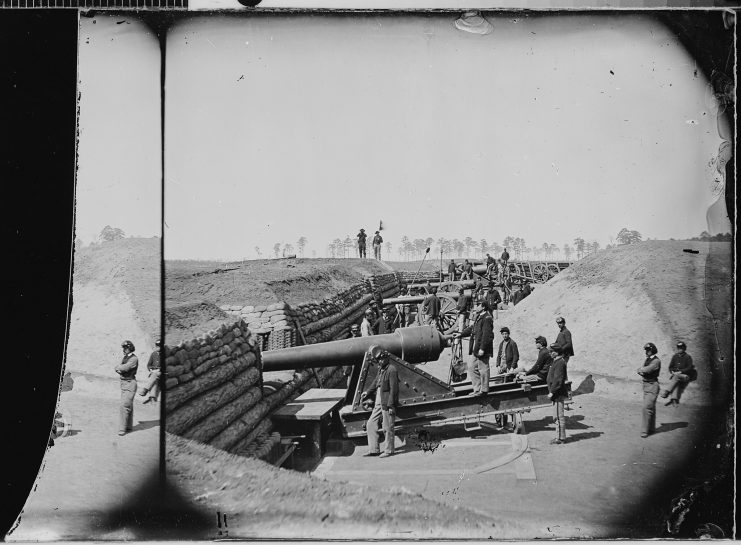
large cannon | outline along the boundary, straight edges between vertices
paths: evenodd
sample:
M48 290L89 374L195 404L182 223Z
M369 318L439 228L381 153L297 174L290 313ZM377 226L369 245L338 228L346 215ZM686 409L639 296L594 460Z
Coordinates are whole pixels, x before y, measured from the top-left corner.
M496 375L491 378L488 394L470 398L472 387L470 381L452 383L450 378L445 383L414 364L437 360L448 345L449 336L440 334L434 326L402 328L391 334L356 338L262 352L263 371L270 371L341 366L353 366L353 371L345 395L345 406L340 412L344 435L350 437L364 435L364 425L370 414L370 409L361 402L361 394L368 389L377 374L378 364L371 354L372 346L379 346L390 353L391 363L396 367L399 378L399 406L397 410L397 427L422 426L433 423L461 422L470 427L489 415L518 414L548 403L548 389L544 383L515 383L512 375Z
M419 363L437 360L448 343L448 337L442 335L433 326L398 328L394 333L369 337L359 337L330 342L266 351L262 353L262 363L263 371L272 371L356 365L363 361L365 354L372 345L378 345L394 355L409 363Z

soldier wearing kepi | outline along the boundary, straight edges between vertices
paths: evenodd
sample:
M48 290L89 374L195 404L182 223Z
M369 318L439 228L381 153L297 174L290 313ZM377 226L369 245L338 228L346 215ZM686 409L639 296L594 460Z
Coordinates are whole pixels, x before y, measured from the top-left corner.
M676 353L673 355L669 365L670 379L668 386L661 393L662 398L670 398L665 404L668 405L678 406L681 397L689 382L696 380L697 376L697 372L691 357L686 351L686 344L680 340L676 345Z
M565 327L565 319L562 317L558 317L556 321L559 331L555 343L561 347L564 360L567 364L569 360L574 354L571 332Z
M659 392L659 385L658 381L661 367L661 361L656 355L658 351L654 343L649 342L644 345L644 349L646 354L646 359L641 367L637 368L637 373L643 377L643 423L641 437L646 438L655 431L655 425L656 403Z
M565 401L568 397L568 390L567 385L568 379L566 365L560 345L554 343L550 347L550 353L553 361L548 371L547 382L549 392L548 397L552 401L554 408L554 418L556 425L557 437L551 441L551 444L561 444L566 441L565 422Z
M147 380L143 386L139 390L139 395L147 398L142 402L145 404L157 400L159 394L160 366L160 349L161 343L159 339L155 343L155 349L150 355L147 365L149 373Z
M369 389L361 394L361 400L376 398L371 415L366 424L366 430L368 439L369 451L365 456L374 456L387 457L393 455L395 451L394 440L395 412L399 402L398 397L398 386L399 382L397 369L389 362L389 352L374 344L370 349L371 355L379 364L378 372ZM380 453L379 436L379 424L382 424L385 437L385 445L384 452Z
M473 335L469 346L469 353L472 357L469 362L468 371L472 384L471 396L486 395L489 390L490 368L490 359L493 354L493 319L487 302L484 300L479 303L479 312L473 325L465 328L462 332L453 335L464 337Z
M136 393L136 374L138 367L138 359L134 352L135 348L133 344L130 340L125 340L121 345L124 355L121 363L114 368L120 377L121 403L119 419L119 430L118 435L122 436L133 429L133 404Z

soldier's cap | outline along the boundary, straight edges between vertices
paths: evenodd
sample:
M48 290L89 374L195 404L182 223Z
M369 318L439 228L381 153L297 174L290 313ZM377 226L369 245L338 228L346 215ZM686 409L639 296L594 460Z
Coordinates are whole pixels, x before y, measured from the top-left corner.
M686 349L686 344L684 342L680 341L676 343L677 348Z
M365 315L373 315L374 313L372 309L369 308L365 310Z
M558 318L557 316L556 323L559 324L565 324L565 320L564 318L559 316Z
M389 354L386 350L381 347L377 345L373 345L370 349L372 357L377 360L380 359L387 357Z
M366 231L362 228L359 230L362 232Z
M129 349L130 351L134 351L135 349L134 345L130 340L126 340L122 342L121 347Z
M558 354L562 354L563 351L560 345L554 343L550 345L549 349L554 352Z
M161 340L159 339L158 338L155 342L155 346L159 347L160 345L161 347Z
M357 324L352 324L350 328L352 330L357 330L359 329L359 325Z
M376 230L375 234L379 234L381 232L377 231Z
M546 338L542 336L537 336L534 341L544 347L547 347L548 345Z
M510 333L510 331L508 327L504 326L505 327L500 328L500 333L502 333L507 332L505 333Z

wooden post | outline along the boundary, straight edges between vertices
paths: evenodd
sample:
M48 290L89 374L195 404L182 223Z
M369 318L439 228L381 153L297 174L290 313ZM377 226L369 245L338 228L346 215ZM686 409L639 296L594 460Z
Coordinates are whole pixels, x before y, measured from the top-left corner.
M293 320L294 324L298 331L304 345L307 345L306 339L300 326L298 321L294 316ZM311 371L315 378L319 387L323 388L322 383L317 373L315 368L311 367Z

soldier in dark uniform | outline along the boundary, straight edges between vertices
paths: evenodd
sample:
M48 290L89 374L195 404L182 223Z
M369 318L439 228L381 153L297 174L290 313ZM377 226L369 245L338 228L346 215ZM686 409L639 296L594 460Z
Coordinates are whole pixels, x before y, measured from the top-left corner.
M457 268L455 263L453 259L451 259L449 264L448 265L448 276L449 281L455 281L456 277L456 270Z
M696 380L697 376L697 372L691 357L686 351L686 344L680 340L676 345L676 353L673 355L669 365L670 379L668 386L660 393L662 398L670 398L665 404L668 405L678 406L681 397L689 382Z
M357 235L358 241L358 249L360 258L366 258L366 242L367 236L364 229L362 227Z
M571 333L565 325L565 319L562 317L558 317L556 321L559 331L555 343L561 346L564 360L568 364L569 358L574 356L574 352Z
M554 343L550 347L550 354L552 358L552 363L548 371L546 379L549 392L548 397L552 401L554 409L554 419L556 423L556 427L557 437L551 441L551 444L561 444L566 442L565 419L565 402L568 397L568 388L567 384L568 380L566 363L562 356L562 349L559 345Z
M483 299L479 304L480 311L476 317L474 324L467 327L454 335L462 337L473 336L469 346L469 353L472 357L468 366L468 371L472 386L471 396L479 396L487 394L489 390L490 366L490 359L493 354L493 319L487 302Z
M139 396L147 396L143 403L144 404L157 400L159 393L159 382L161 373L160 368L160 349L161 343L159 339L155 343L155 349L150 355L147 365L149 375L146 382L139 390Z
M388 352L379 346L374 345L370 349L372 357L379 365L378 372L369 389L361 394L361 401L375 398L375 402L370 416L366 424L366 431L368 440L369 452L364 456L378 456L382 458L392 456L395 451L394 441L395 411L399 404L399 383L398 372L394 365L390 364ZM379 424L381 424L385 437L385 445L384 452L380 453L379 436Z
M644 345L644 349L646 354L646 359L641 367L637 368L637 373L643 377L643 423L641 437L644 438L655 432L655 425L656 403L660 388L658 382L661 366L661 361L656 355L658 351L655 344L649 342Z
M118 435L122 436L133 429L133 403L136 392L136 374L138 367L138 358L134 353L135 347L131 341L126 340L121 344L124 355L121 363L115 367L115 371L120 375L121 403L119 422L119 430Z

